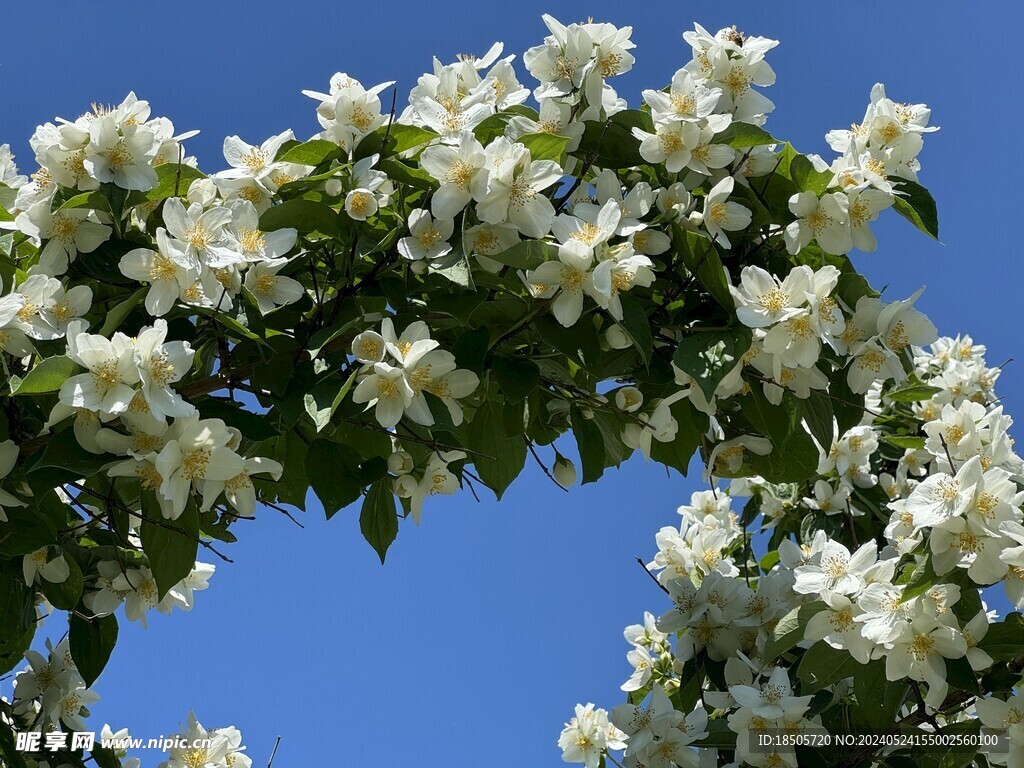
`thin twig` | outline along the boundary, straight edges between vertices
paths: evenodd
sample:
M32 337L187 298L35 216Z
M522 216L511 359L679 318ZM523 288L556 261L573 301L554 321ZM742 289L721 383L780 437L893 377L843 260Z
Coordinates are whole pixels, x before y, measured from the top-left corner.
M643 560L639 556L635 559L641 566L651 579L656 583L659 588L667 594L671 594L667 588L658 581L657 577L649 570Z
M276 739L272 752L267 765L267 768L271 768L276 755L276 753L282 737L279 735Z
M568 489L561 485L555 478L552 473L544 463L537 452L532 441L524 435L523 438L531 454L544 473L558 488L564 492L568 492Z

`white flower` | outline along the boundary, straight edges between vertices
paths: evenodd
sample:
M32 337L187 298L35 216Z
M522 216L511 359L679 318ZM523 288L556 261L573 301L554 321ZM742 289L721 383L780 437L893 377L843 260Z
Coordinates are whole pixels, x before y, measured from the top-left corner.
M375 406L375 417L381 426L387 428L394 427L401 419L407 407L411 404L414 394L404 375L403 368L390 365L379 361L373 365L372 372L360 381L353 392L352 397L354 403L368 403L368 407Z
M531 75L542 83L534 93L535 98L566 96L581 86L584 78L593 66L593 40L581 24L572 24L567 27L545 13L542 18L552 34L546 38L544 44L530 48L523 54L523 61Z
M288 263L288 259L280 258L257 262L246 270L244 281L246 287L256 299L261 313L266 314L281 306L293 303L301 299L306 294L302 284L292 278L277 274Z
M869 226L871 222L876 220L879 212L892 206L894 201L893 196L883 191L875 189L855 189L847 192L848 199L847 213L850 226L853 246L864 252L874 252L877 246L877 241Z
M16 217L16 224L20 232L46 243L40 252L39 269L51 276L61 275L67 270L69 261L74 261L78 253L90 253L109 238L112 228L101 223L93 210L79 208L68 208L50 212L50 201L41 201Z
M23 556L22 571L25 582L30 585L35 582L37 576L46 581L57 584L62 583L68 579L70 574L70 569L62 551L56 547L44 547Z
M511 223L526 237L539 238L547 234L556 216L551 201L541 192L559 181L562 176L562 170L553 160L532 161L529 150L521 144L513 144L503 137L499 137L487 147L487 157L491 167L485 196L478 199L477 214L482 221L492 224Z
M664 165L668 173L678 173L690 164L692 150L697 146L701 135L700 129L694 122L680 121L657 123L655 127L655 133L650 133L638 128L632 128L633 136L641 141L639 149L642 158L649 163Z
M223 145L223 155L231 168L218 174L221 178L233 178L248 177L259 181L268 177L283 164L273 162L280 148L286 141L294 140L295 136L291 130L287 130L282 133L271 137L258 146L250 145L236 136L226 136Z
M100 183L111 183L128 190L146 191L156 186L158 177L151 163L158 153L160 146L155 135L147 126L135 124L117 124L114 115L96 117L89 128L89 145L84 163L87 171Z
M848 198L842 193L827 193L820 198L812 192L805 191L796 194L790 198L789 209L798 218L785 227L784 236L788 252L794 255L815 240L826 253L843 255L852 249L852 240L848 216Z
M436 259L450 252L453 248L448 241L454 231L454 220L450 218L434 219L426 209L416 209L411 212L408 220L409 236L400 239L397 246L400 254L409 261L418 261L424 259Z
M79 332L82 323L77 321L69 327L67 354L77 363L86 368L88 372L70 377L63 382L59 393L60 402L69 406L112 414L125 412L134 395L133 385L140 380L134 357L134 350L131 340L122 333L116 332L111 338Z
M915 487L905 502L905 509L912 514L918 526L933 526L945 522L966 512L974 500L974 488L981 480L983 472L981 466L980 458L974 457L959 468L955 476L942 473L929 476L922 483Z
M834 648L845 649L861 663L866 664L870 659L875 645L861 633L861 626L855 619L859 611L847 596L825 591L821 595L828 608L817 613L808 621L805 631L805 639L814 641L823 640Z
M737 318L746 326L752 328L764 328L799 314L805 303L812 273L808 267L796 267L781 281L760 267L748 266L741 271L739 287L730 287L736 306Z
M754 715L771 720L781 718L790 713L803 713L812 696L793 696L786 668L774 667L767 681L761 684L760 688L750 685L734 685L729 687L729 692L740 706L750 709Z
M710 116L713 112L722 94L722 89L715 87L710 87L704 82L700 82L684 69L680 69L674 75L668 92L649 90L644 90L642 94L644 100L651 109L652 117L656 123L675 121L697 122Z
M225 234L231 243L230 249L242 256L246 261L253 262L282 258L294 247L298 236L297 230L293 228L285 228L264 232L259 229L259 214L257 208L248 200L237 200L230 205L231 219Z
M857 549L852 555L846 547L837 541L829 540L821 552L820 560L816 563L798 566L795 570L796 579L793 587L794 591L803 594L819 594L826 590L842 594L854 594L866 586L865 573L877 561L877 547L874 542L868 542Z
M81 715L82 708L93 704L100 699L99 695L86 687L84 681L78 680L75 685L63 691L61 696L53 702L46 714L53 723L62 722L73 731L86 731L87 727L85 721Z
M474 198L481 199L485 195L488 176L484 148L470 132L462 135L457 146L438 145L425 148L419 158L421 167L439 182L440 186L431 197L431 211L436 218L452 219Z
M552 312L559 323L565 327L570 327L578 321L582 313L584 293L593 293L593 276L590 270L593 263L593 257L588 246L576 240L571 240L559 247L558 260L545 262L529 273L528 282L537 289L554 289L557 294L551 305Z
M961 658L966 654L967 646L962 634L952 627L942 624L936 619L927 615L918 615L910 622L902 626L886 656L886 678L891 681L907 678L928 683L929 687L925 701L928 706L937 709L945 697L947 689L945 659Z
M231 210L223 207L215 207L204 211L201 204L193 203L186 209L180 198L172 197L164 201L163 216L167 231L175 238L186 264L197 269L204 265L210 267L225 267L241 260L241 256L231 249L226 238L226 228L231 220Z
M558 744L563 751L563 762L582 763L588 768L597 768L605 749L625 749L625 735L609 722L606 710L597 708L592 704L576 704L575 715L565 726L559 737Z
M176 417L186 416L194 412L194 408L169 386L178 381L191 369L194 352L188 343L183 341L166 341L167 325L163 319L157 319L151 328L145 328L137 337L134 348L134 358L141 384L140 390L153 417L162 423L167 416Z
M750 223L753 218L750 210L738 203L728 201L728 197L732 194L735 182L731 176L727 176L720 181L709 191L704 200L703 217L703 224L713 241L725 248L731 248L731 244L724 231L744 230Z
M156 233L157 249L139 248L131 250L122 257L119 263L119 270L127 277L150 285L145 301L147 312L158 317L166 314L182 296L185 290L198 279L199 273L193 262L189 259L180 243L171 239L164 228L159 228Z
M267 474L275 481L279 480L283 470L282 464L269 458L258 457L244 458L243 470L236 476L223 480L208 479L203 485L203 497L202 512L210 509L222 490L228 502L240 515L250 517L256 513L256 493L250 476L257 474Z
M163 480L158 493L170 503L170 509L165 511L165 517L176 520L185 509L192 487L199 489L204 481L226 481L239 475L245 467L242 458L227 446L233 436L219 419L200 419L198 413L194 413L176 420L168 434L168 441L156 457L155 468Z

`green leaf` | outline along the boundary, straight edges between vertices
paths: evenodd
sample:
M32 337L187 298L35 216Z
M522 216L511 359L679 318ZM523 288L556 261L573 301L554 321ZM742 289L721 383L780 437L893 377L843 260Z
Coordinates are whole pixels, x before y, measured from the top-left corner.
M964 656L957 659L945 658L946 679L950 687L977 695L981 693L976 673L973 669L968 659Z
M1013 616L1019 616L1019 614L1011 614L1004 621L990 625L985 635L978 643L977 647L989 654L994 659L998 661L1008 661L1024 655L1024 625L1017 621L1010 621Z
M200 528L198 511L193 500L189 501L181 515L175 520L165 520L153 492L145 491L142 495L142 507L143 519L140 532L142 545L158 588L158 599L163 599L167 592L190 573L194 567L197 554Z
M214 397L210 396L198 401L197 407L203 418L219 418L227 425L237 428L249 439L256 441L267 440L278 436L279 432L275 425L275 421L262 414L253 413L247 410L240 404L225 398Z
M854 676L864 666L847 651L833 648L823 641L815 642L803 655L797 670L797 676L806 686L806 692L813 692L845 678Z
M404 152L432 141L438 138L438 133L422 127L397 123L393 123L390 127L388 134L389 138L389 145L393 143L393 152L398 153Z
M759 146L780 143L774 137L762 128L750 123L734 121L723 131L715 136L714 143L725 144L737 149L744 149Z
M72 614L69 620L69 643L71 655L79 672L85 681L86 685L91 687L106 666L116 643L118 635L118 622L114 615L93 618L88 620L76 614Z
M336 211L324 204L302 199L292 199L268 208L260 217L260 229L264 231L272 231L284 228L293 228L303 234L318 232L328 237L337 238L341 233L340 219Z
M0 626L4 629L0 636L0 674L4 674L23 662L24 653L30 647L37 623L34 605L34 590L26 586L21 576L11 577L0 570Z
M563 165L567 145L570 141L569 137L548 133L536 133L521 136L517 142L524 144L530 152L532 161L549 160Z
M709 720L705 729L708 734L707 738L694 742L694 746L705 748L710 748L732 750L736 748L736 743L737 735L729 726L728 722L724 719L717 719Z
M372 485L364 500L360 516L360 529L364 537L377 552L383 565L388 548L398 535L398 521L394 495L388 478L383 478Z
M34 366L16 388L12 391L12 395L40 394L58 391L66 379L72 376L77 369L77 365L67 356L61 355L43 359L38 364Z
M593 483L602 476L606 465L605 459L606 455L603 436L595 418L588 418L579 407L573 406L571 410L571 420L573 432L581 459L581 484Z
M751 330L743 326L737 326L726 330L703 330L696 328L693 333L684 336L679 343L673 356L673 362L680 369L694 378L700 387L706 399L710 401L723 378L733 370L750 347L752 339Z
M623 316L620 324L632 341L635 348L638 352L645 366L649 366L653 348L653 336L648 318L639 300L628 294L621 294L620 299Z
M919 384L915 384L896 389L885 393L884 397L893 402L918 402L928 400L943 390L941 388L929 385Z
M525 357L507 357L499 356L494 358L493 365L493 371L498 384L511 403L518 403L527 397L540 382L540 371L536 363Z
M315 167L336 156L340 156L341 150L339 146L333 142L321 139L314 139L292 146L276 159L276 162L286 162Z
M144 286L136 291L126 299L118 303L105 315L103 324L98 333L103 336L108 337L119 328L121 324L131 311L143 300L150 287Z
M818 390L811 390L808 397L804 399L797 399L798 412L805 424L824 451L828 451L832 445L835 435L834 416L832 401L825 392Z
M785 178L789 179L795 184L798 191L811 191L820 197L827 190L833 175L830 171L817 171L809 159L795 150L791 144L787 143L781 153L777 172Z
M97 190L76 195L66 200L59 205L58 210L83 208L96 210L100 210L110 213L110 208L109 203L104 195ZM53 202L57 202L56 195Z
M312 487L324 508L327 519L331 518L336 512L357 500L362 492L363 485L358 475L361 458L357 452L349 446L323 439L317 439L312 442L305 458L305 471Z
M481 479L495 494L499 500L507 488L518 475L525 465L527 450L526 444L521 433L510 434L505 425L504 410L499 403L489 400L482 405L473 419L469 433L469 443L473 453L471 457Z
M951 738L946 744L936 745L923 745L915 748L910 754L915 768L964 768L978 764L975 759L979 750L971 744L976 742L981 730L981 721L975 717L963 721L951 723L941 728L937 733ZM914 734L920 734L919 728L907 729ZM956 737L969 737L961 741Z
M761 386L754 385L748 395L740 398L742 413L758 431L771 441L773 448L767 456L749 455L749 460L756 472L771 482L801 482L817 475L819 452L810 435L802 425L803 418L798 399L791 392L785 392L779 405L774 405L766 399Z
M472 269L468 259L460 245L444 256L428 262L428 269L431 274L439 274L455 284L470 290L474 290L476 286L472 274Z
M767 573L780 561L780 555L778 550L772 550L763 555L759 562L759 566L762 572Z
M674 224L673 229L673 240L682 255L684 264L691 273L695 275L702 287L723 307L733 313L735 309L735 303L729 288L729 282L722 262L716 248L710 240Z
M519 269L532 269L547 261L558 259L558 247L552 244L534 240L525 240L500 253L486 257L492 260Z
M158 178L157 186L145 193L145 201L157 201L176 196L183 196L187 193L190 186L196 180L206 178L205 174L188 165L175 163L167 163L157 167L156 171Z
M894 209L902 216L931 237L938 240L938 217L936 204L928 190L913 181L901 180L896 190Z
M624 110L613 115L607 122L591 121L584 122L584 132L574 156L591 159L594 166L606 169L620 169L646 164L639 152L640 141L632 133L633 127L649 133L654 133L653 123L649 113L638 110Z
M882 442L904 450L909 449L916 450L924 448L926 441L924 437L916 436L893 435L891 436L885 436L881 437Z
M765 665L790 649L803 640L806 626L810 619L815 615L826 608L825 603L816 602L803 605L793 609L780 619L766 642L761 661Z
M875 659L860 667L854 674L854 691L858 705L851 711L855 720L862 721L868 730L880 731L891 726L895 720L895 716L902 704L908 687L905 682L887 680L884 659Z
M42 455L27 472L31 475L42 475L45 471L47 481L53 476L74 479L94 475L112 459L106 454L100 455L92 454L81 447L71 429L66 429L51 436ZM32 479L44 482L39 476Z
M916 568L901 594L901 602L905 602L915 597L924 593L937 583L939 578L933 568L930 555L926 554L922 563Z

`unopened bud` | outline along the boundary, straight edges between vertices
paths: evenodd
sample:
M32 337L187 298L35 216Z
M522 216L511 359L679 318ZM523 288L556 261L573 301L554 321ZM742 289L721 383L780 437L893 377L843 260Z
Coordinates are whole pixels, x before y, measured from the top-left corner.
M553 470L553 475L557 483L564 488L568 488L576 484L577 480L577 471L572 461L559 454L557 454Z
M624 349L628 348L632 345L632 341L624 329L619 325L611 325L605 333L605 338L610 347L614 349Z
M422 275L426 273L428 269L428 266L426 262L422 260L418 260L411 263L410 268L413 273L417 275Z
M413 457L407 452L403 450L395 451L389 458L387 462L389 471L393 474L398 475L408 474L413 469L414 465Z
M416 480L411 474L406 474L395 478L393 486L395 495L401 498L410 498L416 490L417 484Z

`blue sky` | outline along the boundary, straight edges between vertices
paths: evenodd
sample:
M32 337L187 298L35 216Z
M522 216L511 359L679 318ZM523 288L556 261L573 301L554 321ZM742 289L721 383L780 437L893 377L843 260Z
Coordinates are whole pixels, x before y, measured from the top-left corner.
M633 460L597 485L562 494L531 466L500 504L463 495L429 502L420 529L404 524L383 568L359 535L356 510L344 511L327 524L315 502L302 517L303 531L269 508L235 528L240 538L190 615L154 616L147 631L125 624L116 654L100 682L96 718L148 738L168 733L192 706L206 725L238 725L257 765L266 763L276 736L283 736L275 764L555 766L561 763L554 739L576 700L621 704L618 685L627 675L622 627L664 607L661 595L633 559L652 555L654 531L677 520L674 510L698 484ZM221 141L230 133L255 143L288 127L304 139L317 130L312 101L299 94L302 88L322 89L339 69L369 84L398 79L401 99L435 55L447 62L460 52L484 52L495 39L517 54L541 40L545 10L568 22L585 16L633 26L638 65L614 84L633 105L644 87L661 87L690 56L680 34L696 20L712 30L729 24L783 41L769 56L779 82L766 92L778 106L767 127L805 151L828 152L823 133L860 119L872 84L882 80L895 100L929 103L941 132L928 136L922 180L939 202L942 245L930 241L893 213L882 218L877 254L853 254L858 267L893 300L929 286L919 303L944 333L969 332L989 347L990 365L1020 354L1020 143L1014 136L1023 116L1016 40L1023 16L1018 3L906 3L537 3L398 3L179 1L172 5L106 0L73 2L9 4L0 56L0 137L30 166L27 139L37 122L82 113L91 102L119 102L131 88L180 129L203 129L189 145L207 171L222 168ZM1007 367L999 386L1011 414L1019 405L1023 360Z

